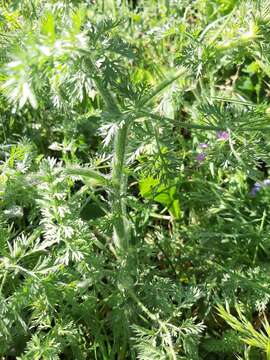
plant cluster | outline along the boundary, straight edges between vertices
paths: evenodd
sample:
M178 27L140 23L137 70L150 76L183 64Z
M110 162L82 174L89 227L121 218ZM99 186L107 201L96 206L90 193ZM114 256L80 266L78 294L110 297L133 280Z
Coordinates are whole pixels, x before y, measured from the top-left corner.
M0 357L4 360L111 359L167 360L232 359L255 360L270 357L269 307L270 211L269 160L270 142L270 61L270 5L268 0L247 1L233 0L150 0L146 1L110 0L90 1L16 0L0 2L0 170Z

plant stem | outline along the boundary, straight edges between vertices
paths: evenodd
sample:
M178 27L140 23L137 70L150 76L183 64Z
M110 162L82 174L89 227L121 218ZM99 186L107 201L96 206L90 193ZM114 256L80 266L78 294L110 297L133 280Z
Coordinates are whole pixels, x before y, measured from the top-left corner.
M111 177L113 193L112 200L112 205L114 216L114 242L118 250L122 251L128 249L129 237L129 228L127 219L126 215L125 196L125 192L126 182L124 170L126 149L127 140L129 125L130 122L126 121L118 127L114 142L114 154L112 164L112 179Z
M125 200L126 188L125 162L127 139L128 135L129 125L138 115L135 118L131 115L124 116L119 107L117 102L107 87L103 84L101 75L99 70L91 59L90 54L86 52L87 56L85 60L89 67L93 75L93 79L106 105L108 111L120 120L119 122L114 141L114 153L112 163L112 175L111 179L112 187L112 195L111 199L112 203L113 219L114 222L113 227L114 228L113 241L116 249L120 254L124 254L128 248L129 244L129 226L127 218ZM150 101L165 88L177 79L186 73L187 69L180 69L175 75L168 77L156 87L154 88L152 92L140 100L136 107L140 109Z
M183 68L176 73L176 74L169 76L162 82L152 90L152 92L148 94L141 99L136 106L139 110L140 109L144 106L150 101L157 95L176 80L181 77L185 74L187 73L187 69Z
M111 176L112 192L111 197L114 222L113 226L114 230L113 239L114 245L118 252L123 254L128 247L129 232L128 227L129 229L126 213L125 199L126 185L126 179L124 171L127 138L130 123L129 118L124 117L119 109L118 104L109 90L102 83L101 78L99 75L99 70L88 56L87 61L94 75L93 78L98 89L105 103L108 110L117 117L123 117L122 121L118 124L118 128L115 135L114 144L114 153L111 166L112 168L112 178Z
M169 349L169 360L177 360L173 345L171 337L171 335L169 332L165 322L161 321L156 314L154 314L146 308L146 307L140 300L131 288L128 288L127 291L130 296L137 304L140 308L148 317L151 320L155 323L158 323L163 334L167 336L167 341Z

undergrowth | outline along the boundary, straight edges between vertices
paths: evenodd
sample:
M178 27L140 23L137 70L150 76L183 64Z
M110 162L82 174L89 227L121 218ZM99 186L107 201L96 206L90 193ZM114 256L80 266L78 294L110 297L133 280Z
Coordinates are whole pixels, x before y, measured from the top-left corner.
M270 5L268 1L207 0L183 1L166 0L132 1L118 0L84 1L23 0L0 2L0 105L1 111L0 144L0 353L1 359L35 360L78 359L138 359L142 360L181 359L270 359L269 298L270 221L269 217L270 181L268 177L270 141L270 71L269 54Z

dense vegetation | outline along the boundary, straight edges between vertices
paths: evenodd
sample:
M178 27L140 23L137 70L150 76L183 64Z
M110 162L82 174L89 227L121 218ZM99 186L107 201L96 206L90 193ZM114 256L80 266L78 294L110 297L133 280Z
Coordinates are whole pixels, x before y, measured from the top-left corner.
M0 2L0 138L0 358L24 360L91 359L187 360L208 359L270 359L269 303L270 299L270 181L268 177L270 142L270 1L204 0L149 0L145 1L95 0L12 0Z

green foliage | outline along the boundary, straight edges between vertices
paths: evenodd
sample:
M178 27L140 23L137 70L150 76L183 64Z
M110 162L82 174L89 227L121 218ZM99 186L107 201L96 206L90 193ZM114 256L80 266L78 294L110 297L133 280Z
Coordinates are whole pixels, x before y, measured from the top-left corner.
M235 330L241 335L241 339L247 344L252 347L256 347L264 350L267 359L270 359L270 337L269 339L270 331L270 327L267 318L265 317L262 323L263 327L263 331L257 331L251 323L247 320L243 314L239 305L236 306L236 309L239 319L231 314L227 305L227 309L220 305L217 307L220 316Z
M140 193L142 197L152 199L157 202L162 204L167 207L169 211L176 219L181 217L181 211L177 194L176 187L172 184L165 185L160 183L160 179L155 179L151 177L147 177L141 179L139 183Z
M0 170L0 357L4 359L135 359L149 360L156 359L258 359L269 353L269 326L267 318L269 305L270 212L269 161L270 128L269 119L269 37L270 9L268 1L199 0L195 1L152 0L146 1L73 1L33 0L2 2L0 8ZM246 305L236 308L236 314L229 311L238 302Z

